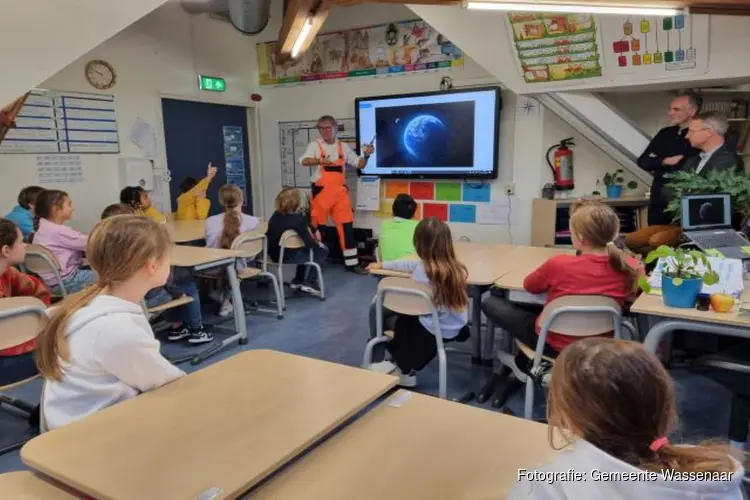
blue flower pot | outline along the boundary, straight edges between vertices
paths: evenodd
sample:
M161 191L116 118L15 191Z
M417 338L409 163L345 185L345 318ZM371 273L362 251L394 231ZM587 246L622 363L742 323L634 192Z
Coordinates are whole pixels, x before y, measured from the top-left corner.
M683 279L681 284L675 285L672 278L667 276L662 276L662 291L664 304L669 307L682 308L695 308L697 297L702 288L703 279Z
M621 185L610 185L606 186L607 197L610 198L621 198L623 191L623 186Z

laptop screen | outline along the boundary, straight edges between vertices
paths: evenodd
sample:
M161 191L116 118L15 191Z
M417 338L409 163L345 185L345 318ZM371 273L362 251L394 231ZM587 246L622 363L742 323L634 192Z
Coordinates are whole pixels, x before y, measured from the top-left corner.
M709 194L707 195L689 195L683 196L681 200L682 222L682 228L685 230L692 230L731 227L731 202L729 194Z

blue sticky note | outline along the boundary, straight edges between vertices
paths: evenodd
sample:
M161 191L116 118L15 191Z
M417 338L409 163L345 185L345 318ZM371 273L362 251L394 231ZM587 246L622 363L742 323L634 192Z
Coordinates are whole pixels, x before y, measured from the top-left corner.
M476 223L476 205L451 204L449 210L449 218L450 222L471 223Z
M472 202L490 202L490 183L475 184L463 183L463 201Z

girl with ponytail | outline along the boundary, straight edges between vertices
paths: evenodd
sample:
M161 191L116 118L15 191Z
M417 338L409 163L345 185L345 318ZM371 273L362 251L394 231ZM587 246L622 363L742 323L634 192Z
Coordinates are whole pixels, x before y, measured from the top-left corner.
M171 242L166 227L149 218L132 215L118 215L103 220L97 224L89 237L86 252L90 264L98 277L96 282L84 290L70 296L53 309L49 321L38 336L36 351L37 367L46 381L43 391L43 421L51 429L79 419L143 392L157 388L185 374L160 355L160 346L140 305L147 291L164 285L169 275Z
M545 294L547 303L564 296L575 295L600 295L614 299L622 306L636 295L638 276L644 272L641 262L616 246L615 241L619 237L620 224L618 215L611 207L595 201L577 201L570 208L570 228L572 243L578 255L559 255L549 259L524 279L524 289L531 294ZM513 303L503 297L490 296L483 301L482 309L493 322L533 349L537 344L540 326L538 317L544 307L534 304L521 304ZM581 338L549 331L547 335L543 355L554 358L566 347ZM508 396L521 385L506 366L500 375L504 380L496 389L492 404L503 405Z
M672 444L667 436L677 427L677 405L673 383L659 360L637 343L617 339L587 338L574 343L565 349L556 361L548 396L549 439L551 447L563 450L552 463L534 470L545 474L519 474L519 482L508 496L508 500L562 500L595 499L642 500L649 499L672 500L689 498L719 500L740 500L744 472L741 464L729 456L727 447L714 444L705 444L693 446ZM572 470L584 474L585 481L540 481L539 476ZM604 480L603 473L614 474Z
M205 226L205 238L207 247L229 249L236 237L245 232L251 231L257 227L260 219L243 213L242 209L244 201L244 195L242 189L232 184L228 184L220 187L218 195L219 202L224 209L223 213L207 218ZM232 305L227 293L221 293L221 305L219 313L222 317L230 315L232 309ZM237 263L237 269L240 273L245 268L245 264L240 258Z

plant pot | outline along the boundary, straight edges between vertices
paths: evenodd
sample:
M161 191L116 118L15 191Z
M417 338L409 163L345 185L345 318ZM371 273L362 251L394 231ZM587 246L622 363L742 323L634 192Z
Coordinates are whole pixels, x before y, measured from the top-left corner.
M607 187L606 185L607 197L610 198L621 198L623 191L623 186L621 185L608 185Z
M697 297L702 288L703 280L698 278L694 279L682 279L682 282L678 285L674 283L674 278L667 276L662 276L662 291L664 304L669 307L682 308L695 308Z

